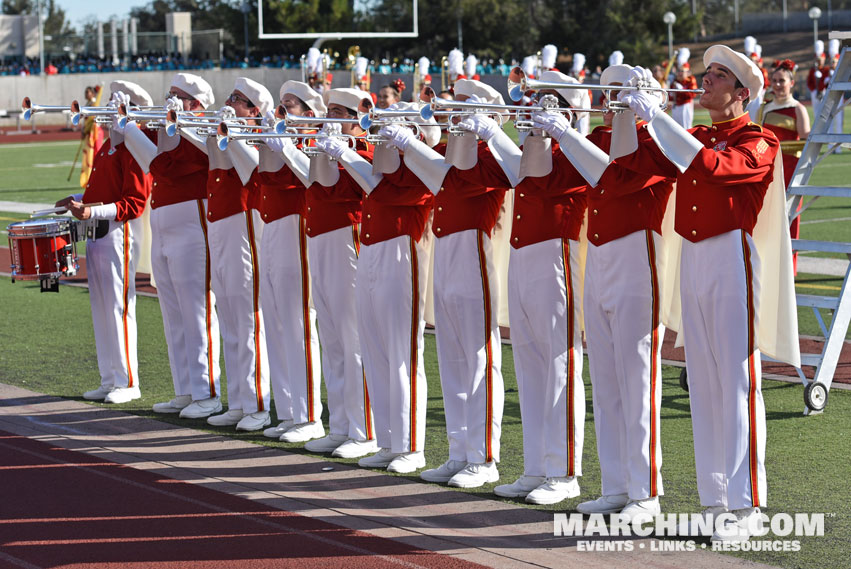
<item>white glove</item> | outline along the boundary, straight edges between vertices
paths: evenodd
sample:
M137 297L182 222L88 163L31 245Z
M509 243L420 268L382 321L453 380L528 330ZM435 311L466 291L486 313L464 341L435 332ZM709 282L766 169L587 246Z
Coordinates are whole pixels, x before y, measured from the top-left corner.
M568 119L563 115L559 113L535 111L532 115L533 126L546 132L552 136L556 140L560 140L567 131L571 128Z
M486 101L477 95L475 94L474 94L469 96L467 100L464 102L471 103L486 103Z
M226 105L222 107L219 111L222 120L224 120L236 118L236 113L234 108Z
M819 79L823 76L822 72L817 70L814 75L814 77Z
M264 140L266 147L270 150L276 153L282 153L284 149L288 147L293 146L293 139L289 137L273 137L265 137Z
M637 90L635 91L621 91L618 96L618 100L628 105L633 112L640 118L645 121L650 122L660 110L660 106L659 99L645 91Z
M321 138L317 139L315 144L316 148L334 158L335 159L339 159L349 147L341 138L334 136L333 137Z
M264 116L262 122L262 126L273 127L277 123L277 119L273 110L268 110Z
M465 130L472 132L485 141L489 141L500 129L500 125L493 119L484 115L477 114L465 118L456 125Z
M130 105L130 97L128 94L119 91L112 94L107 107L116 108L122 104L126 105L124 106Z
M165 111L173 110L177 112L183 111L183 104L181 100L176 96L172 96L166 100L165 107Z
M393 124L381 128L379 131L379 135L389 140L388 146L394 147L403 152L404 152L411 142L415 140L412 130L407 127L400 125Z
M330 136L341 135L341 123L324 123L323 128L322 126L321 132Z
M652 74L649 70L639 66L634 66L629 74L629 77L626 83L627 86L640 87L650 87L655 81Z

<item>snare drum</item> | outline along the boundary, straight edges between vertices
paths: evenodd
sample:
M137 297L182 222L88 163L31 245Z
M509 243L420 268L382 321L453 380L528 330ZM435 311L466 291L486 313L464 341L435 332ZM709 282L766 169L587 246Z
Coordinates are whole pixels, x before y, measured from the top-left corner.
M12 263L12 280L43 280L75 275L78 269L78 259L76 250L77 230L78 225L75 219L58 217L33 219L10 224L7 229Z

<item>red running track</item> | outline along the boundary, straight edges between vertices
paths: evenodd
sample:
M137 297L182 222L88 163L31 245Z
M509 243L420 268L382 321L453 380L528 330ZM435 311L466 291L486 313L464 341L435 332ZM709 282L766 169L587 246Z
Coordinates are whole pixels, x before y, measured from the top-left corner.
M140 567L158 569L191 567L204 569L327 568L344 569L421 568L476 568L480 565L277 509L234 496L107 461L94 456L0 431L0 567L44 568L48 567L103 568Z

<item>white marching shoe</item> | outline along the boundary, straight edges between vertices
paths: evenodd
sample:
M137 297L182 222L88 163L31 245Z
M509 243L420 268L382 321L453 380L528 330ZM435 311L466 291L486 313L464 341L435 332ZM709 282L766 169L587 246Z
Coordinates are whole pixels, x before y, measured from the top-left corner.
M236 430L245 431L255 431L260 430L271 424L271 419L268 411L258 411L253 413L245 414L236 425Z
M195 419L206 418L214 414L222 412L222 406L220 398L215 397L206 399L194 401L180 411L179 417L185 419Z
M288 430L293 427L294 423L293 419L287 419L282 421L276 426L267 428L263 432L263 436L269 438L274 439L278 439Z
M526 497L529 493L537 488L542 484L546 482L546 478L542 476L533 476L523 475L514 482L510 484L506 484L498 486L494 489L494 493L499 496L511 498Z
M239 423L244 415L242 409L230 409L222 414L209 416L206 423L215 426L233 426Z
M361 440L349 439L332 451L331 457L344 458L359 458L378 451L377 443L375 439Z
M541 505L549 505L558 503L566 499L575 497L580 494L580 489L576 477L549 477L546 481L537 488L527 494L525 500L530 503Z
M410 473L425 466L425 459L424 454L421 450L417 452L408 452L399 454L387 465L387 471L397 473Z
M133 400L141 398L141 395L139 387L128 387L126 388L115 388L107 394L104 399L104 403L117 404L127 403Z
M365 468L385 468L398 456L397 453L393 453L389 448L380 448L378 452L372 455L363 457L358 461L358 465Z
M577 511L584 514L608 514L620 512L629 502L628 494L613 494L611 495L604 495L594 500L582 502L575 507Z
M467 466L466 461L461 461L449 459L440 466L436 468L429 469L424 471L419 475L421 479L431 482L444 483L449 481L450 479Z
M113 389L113 387L100 386L97 389L84 392L83 397L84 399L92 401L103 401L106 397Z
M290 443L299 443L322 437L325 435L324 427L320 421L316 421L297 424L293 426L281 435L279 441Z
M483 486L484 484L496 482L499 478L499 473L495 462L491 461L486 463L469 463L448 481L449 486L461 488L475 488Z
M192 402L190 395L178 395L169 401L156 403L152 406L152 410L157 413L169 414L178 413Z
M628 522L638 519L653 520L657 515L661 514L661 510L659 502L658 495L644 499L638 500L630 500L628 504L621 510L621 517Z
M305 443L304 448L310 452L321 453L329 453L333 451L348 440L348 436L344 435L329 434L321 438L311 440Z
M712 542L726 542L739 543L748 541L751 536L759 535L763 535L764 529L764 522L762 518L760 509L757 507L748 507L750 508L735 509L730 511L731 515L735 516L735 519L725 520L724 523L716 523L714 532L711 538Z

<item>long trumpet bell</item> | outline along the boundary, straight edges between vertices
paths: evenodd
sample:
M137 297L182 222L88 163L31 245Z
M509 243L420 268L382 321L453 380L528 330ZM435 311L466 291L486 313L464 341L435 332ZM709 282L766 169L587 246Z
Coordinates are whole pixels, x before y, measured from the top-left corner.
M81 107L78 101L74 100L71 104L70 111L72 124L78 125L82 118L93 117L96 123L101 124L106 124L110 123L113 117L117 115L118 109L114 107Z
M427 121L435 116L460 116L485 113L490 114L496 113L505 114L515 113L520 108L516 105L504 105L476 102L459 101L443 99L435 97L431 99L428 105L421 107L420 116Z
M125 127L128 121L147 121L147 128L164 128L166 125L166 116L168 111L164 107L136 108L128 108L124 103L118 106L118 122L120 127Z
M52 106L34 105L29 97L24 97L22 103L21 108L24 120L30 120L34 113L45 112L62 112L71 110L70 106Z
M371 99L364 98L360 102L358 108L358 114L357 118L338 118L297 116L287 112L285 105L279 105L276 109L275 116L278 121L275 126L277 133L284 133L288 127L302 128L319 127L327 123L348 124L354 124L361 126L361 120L374 106Z
M210 137L216 135L218 124L224 119L220 111L206 111L199 113L192 111L176 111L172 109L166 112L165 123L165 132L170 137L176 135L179 129L194 128L198 129L199 136L205 136Z
M359 124L365 131L374 126L384 126L391 123L393 119L405 119L414 118L420 115L420 111L412 110L390 110L375 108L371 108L368 113L362 114Z
M662 94L663 101L667 106L667 99L671 93L689 93L702 94L704 89L669 89L658 87L653 87L614 85L606 85L552 81L548 82L528 78L524 71L519 67L514 67L510 72L507 83L510 98L515 101L520 101L526 91L538 91L544 89L590 89L608 91L636 91L641 90L645 91L658 92ZM623 105L611 105L610 108L623 108ZM607 96L608 101L612 101L612 97Z
M301 134L290 132L279 133L275 131L275 127L261 126L261 127L236 123L229 123L225 121L218 123L216 136L217 145L220 150L225 151L230 141L235 140L244 140L251 145L256 145L265 144L265 138L303 138Z

